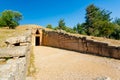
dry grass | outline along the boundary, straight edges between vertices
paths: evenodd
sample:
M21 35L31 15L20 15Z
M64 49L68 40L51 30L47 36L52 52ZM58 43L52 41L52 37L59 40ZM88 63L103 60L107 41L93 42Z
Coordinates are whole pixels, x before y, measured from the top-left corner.
M11 29L5 28L0 28L0 41L1 45L0 43L0 48L5 47L6 47L6 44L4 42L7 38L11 37L15 37L22 34L26 32L26 29L29 27L23 26L19 26L15 29Z
M120 40L110 39L102 37L89 36L85 35L77 34L72 34L70 35L76 36L85 37L90 40L95 40L93 41L99 42L108 43L108 45L113 46L120 46Z
M5 47L6 47L6 44L4 42L7 38L12 37L14 37L25 33L26 31L26 29L34 27L41 27L37 25L21 25L23 26L19 26L15 29L1 28L0 29L0 41L1 45L0 43L0 48ZM110 45L119 46L120 46L120 40L106 39L107 38L97 37L89 36L77 34L73 34L71 35L78 36L84 36L88 38L88 39L92 39L93 40L102 42L107 43ZM47 29L46 28L46 30L47 30ZM48 31L49 31L49 30L48 29Z
M6 64L6 60L4 59L0 59L0 65Z
M33 63L35 63L34 59L35 61L34 50L33 51L34 47L32 45L30 53L30 57L28 67L28 72L27 76L31 76L34 77L36 70L35 64Z
M8 46L4 43L6 39L10 38L11 37L18 37L18 36L26 34L28 30L32 28L34 26L28 25L24 25L16 27L16 29L8 29L7 27L5 28L0 28L0 41L1 45L0 43L0 48L1 48ZM35 70L34 59L35 58L33 52L33 47L31 47L30 56L29 64L28 69L28 76L33 76L35 72L36 68ZM0 64L3 64L7 61L0 61Z

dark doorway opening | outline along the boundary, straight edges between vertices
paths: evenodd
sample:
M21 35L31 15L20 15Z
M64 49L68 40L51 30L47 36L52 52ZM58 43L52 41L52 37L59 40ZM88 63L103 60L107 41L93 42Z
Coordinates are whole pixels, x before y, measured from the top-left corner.
M41 45L40 44L40 37L36 37L35 44L37 46Z
M37 28L36 34L40 34L38 29Z
M14 46L20 46L20 43L15 43Z

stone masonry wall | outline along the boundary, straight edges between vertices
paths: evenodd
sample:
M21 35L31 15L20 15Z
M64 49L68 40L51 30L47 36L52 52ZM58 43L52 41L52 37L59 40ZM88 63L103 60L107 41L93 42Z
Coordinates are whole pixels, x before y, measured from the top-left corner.
M79 52L88 53L92 54L97 55L108 57L119 59L120 59L120 46L111 46L107 43L105 43L89 39L86 38L88 37L81 36L77 36L66 33L60 32L50 31L44 30L43 33L43 38L42 45L46 46L50 46L60 48L71 50L77 51Z
M26 35L22 36L22 35L18 37L12 37L6 40L5 43L9 46L6 48L1 48L0 51L0 80L26 80L27 70L29 62L29 57L31 45L31 32L27 33Z

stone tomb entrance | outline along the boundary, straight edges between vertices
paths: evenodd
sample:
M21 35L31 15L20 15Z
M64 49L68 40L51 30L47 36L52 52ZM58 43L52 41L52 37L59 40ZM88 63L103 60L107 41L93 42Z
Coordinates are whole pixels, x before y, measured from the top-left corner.
M35 46L40 46L42 42L42 29L38 27L34 28L32 30L32 45Z
M35 40L35 45L38 46L40 45L40 37L36 37Z

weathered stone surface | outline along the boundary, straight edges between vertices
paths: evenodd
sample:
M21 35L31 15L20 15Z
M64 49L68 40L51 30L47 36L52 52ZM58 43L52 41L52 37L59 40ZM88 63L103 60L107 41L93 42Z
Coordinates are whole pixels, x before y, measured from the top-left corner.
M9 45L13 45L17 43L30 43L30 37L22 36L18 37L12 37L6 40L5 42L9 47Z
M26 80L34 80L34 78L32 77L27 77Z
M97 80L112 80L108 77L99 77L97 78L95 79Z
M25 73L26 75L26 61L25 57L23 58L15 59L11 59L7 61L7 63L8 64L0 65L0 80L25 80L26 76Z
M7 61L4 59L0 59L0 63L1 62Z
M18 47L6 48L0 49L0 57L16 57L25 56L26 53L28 49L27 46L16 46Z
M27 61L28 61L27 58L28 58L27 56L29 55L30 51L31 35L31 30L32 29L28 30L24 33L23 32L20 36L16 37L12 37L6 40L5 43L7 44L8 48L1 48L0 51L0 62L5 61L5 63L4 64L0 64L0 80L26 80L27 66L28 68L27 64L28 66Z
M26 46L30 43L21 43L18 45L22 46Z
M94 37L92 40L92 37L84 36L78 36L62 32L63 31L59 32L60 31L56 32L58 31L48 31L44 30L43 36L42 45L46 46L50 46L60 48L72 50L86 53L91 53L91 54L103 56L108 57L120 59L120 50L119 46L116 46L116 44L111 46L109 42L99 41L99 38L98 40L94 40ZM119 43L118 45L120 45Z

